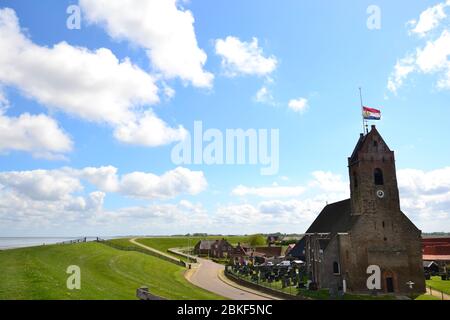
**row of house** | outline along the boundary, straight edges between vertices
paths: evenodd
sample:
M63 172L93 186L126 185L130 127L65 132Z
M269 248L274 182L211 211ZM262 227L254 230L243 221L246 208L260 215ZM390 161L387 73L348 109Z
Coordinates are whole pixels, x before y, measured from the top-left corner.
M194 248L194 254L201 256L208 256L208 257L221 259L226 258L230 259L245 258L252 258L260 262L264 262L265 258L278 257L282 255L282 247L271 246L265 247L252 247L239 243L238 243L236 247L232 246L226 239L221 239L219 240L202 240L197 243Z

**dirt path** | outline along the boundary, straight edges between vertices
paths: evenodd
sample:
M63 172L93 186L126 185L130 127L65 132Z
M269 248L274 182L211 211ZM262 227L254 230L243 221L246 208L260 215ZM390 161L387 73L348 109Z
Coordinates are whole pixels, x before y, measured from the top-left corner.
M133 239L128 240L135 245L155 253L169 259L169 260L173 260L176 263L180 262L178 261L180 260L168 254L161 251L157 250L153 248L140 243L136 241L137 237Z
M429 287L426 288L427 294L428 294L436 297L443 300L450 300L450 295L446 294L434 289L432 289Z

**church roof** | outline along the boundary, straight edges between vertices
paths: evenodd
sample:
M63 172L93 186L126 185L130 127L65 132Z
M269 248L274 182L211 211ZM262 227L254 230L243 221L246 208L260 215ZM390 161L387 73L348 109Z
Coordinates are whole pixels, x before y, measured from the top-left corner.
M341 233L348 232L352 227L358 218L358 216L351 216L351 203L350 199L330 204L325 207L316 219L309 228L306 233L330 233L333 235L337 233Z
M345 200L327 205L321 212L309 228L306 233L330 233L332 237L339 233L345 233L350 231L360 216L351 216L351 199ZM303 253L305 245L305 238L302 238L288 254L294 257L304 257ZM328 246L329 240L323 239L319 241L321 249L324 249Z

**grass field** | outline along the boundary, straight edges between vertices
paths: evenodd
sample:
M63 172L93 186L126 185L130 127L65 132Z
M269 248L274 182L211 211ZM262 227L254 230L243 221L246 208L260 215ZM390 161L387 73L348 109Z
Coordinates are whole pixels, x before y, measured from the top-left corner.
M426 283L427 287L431 287L432 288L450 295L450 280L444 281L445 280L441 280L441 277L435 276L436 277L432 277L431 280L427 280Z
M219 239L224 238L219 236L210 236L206 237L164 237L144 238L140 238L136 241L145 245L166 253L168 249L175 248L181 248L194 247L197 242L201 240L210 239ZM245 236L230 236L225 238L230 244L235 245L240 242L245 243L249 238ZM120 239L118 241L123 241L126 239ZM172 254L170 254L178 258L180 257Z
M434 296L428 295L424 295L426 294L422 295L421 295L415 298L414 300L424 301L427 300L427 301L430 300L442 300Z
M136 299L135 294L137 288L144 285L149 287L151 293L170 299L220 299L221 297L196 287L188 282L183 276L184 268L151 256L136 252L118 250L99 243L83 243L71 245L59 245L0 251L0 300L33 299L53 300L88 299L101 300ZM69 265L78 265L81 269L81 290L70 291L66 287L67 277L66 270Z

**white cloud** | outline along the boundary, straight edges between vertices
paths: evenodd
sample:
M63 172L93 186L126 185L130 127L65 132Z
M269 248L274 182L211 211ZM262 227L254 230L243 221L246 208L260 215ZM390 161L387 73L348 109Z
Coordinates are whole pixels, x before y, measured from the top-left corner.
M253 38L251 42L244 42L237 38L229 35L226 39L217 39L215 46L216 54L222 58L222 66L227 76L234 77L240 75L249 75L266 76L272 73L277 68L277 60L274 56L266 57L263 54L263 50L259 46L257 38Z
M213 220L216 225L224 226L222 230L226 230L233 233L233 226L239 225L239 229L240 233L253 233L282 231L299 233L304 232L326 203L322 201L310 199L305 200L288 200L284 201L278 200L263 201L255 205L251 204L236 204L222 205L217 208L216 213L213 217Z
M117 234L137 229L144 233L150 230L156 234L167 232L168 228L173 228L175 222L185 229L184 233L196 231L210 224L206 212L201 205L182 200L177 204L151 204L147 206L126 207L109 210L104 207L106 192L115 192L121 195L153 200L169 199L185 194L197 194L206 188L206 180L202 172L195 172L182 168L177 168L160 176L142 172L136 172L119 176L115 167L108 166L97 168L93 167L77 169L67 167L53 170L39 170L16 172L0 172L0 234L9 234L14 231L24 235L27 229L33 234L41 233L45 235L54 234L99 234L111 230ZM100 190L86 194L87 182Z
M389 78L388 83L388 89L395 94L402 85L407 76L414 72L420 72L426 74L438 74L439 76L437 86L442 89L450 89L450 62L448 58L450 54L450 32L445 29L437 39L428 41L425 47L416 49L416 55L410 55L398 61L393 72Z
M434 6L427 9L421 13L418 21L413 20L408 23L414 27L410 32L417 34L422 37L423 37L428 33L439 26L440 22L448 16L445 12L446 7L450 6L450 0L445 3L440 3Z
M297 197L305 192L305 188L301 186L291 186L293 187L285 186L280 186L276 184L270 187L258 187L260 188L252 187L248 187L241 185L233 189L232 192L233 195L242 197L247 196L254 196L266 198L284 198Z
M323 191L328 192L334 192L343 194L348 193L349 185L347 181L343 179L342 175L335 174L331 172L320 171L316 171L312 173L314 180L309 183L309 187L316 187Z
M36 45L21 32L18 20L14 11L8 8L0 10L0 45L2 49L0 53L0 84L16 87L25 95L54 110L58 110L85 120L100 123L106 123L121 132L123 128L134 127L141 122L140 117L148 118L150 113L156 118L149 110L143 116L141 108L159 102L158 90L153 77L126 59L119 61L115 55L108 49L103 48L93 51L84 48L72 46L64 42L57 44L50 48ZM179 129L171 129L163 121L158 119L160 126L156 126L156 132L152 131L152 127L146 129L146 134L158 136L151 146L173 142L180 138L172 132ZM122 139L128 143L150 145L138 135L131 134ZM124 137L119 134L119 138Z
M135 121L120 125L115 130L114 135L118 141L130 144L153 147L168 144L174 141L182 141L187 135L187 131L181 126L174 128L169 127L164 121L159 118L151 111L147 111L143 116Z
M194 17L190 11L177 8L177 0L148 0L144 1L138 0L80 0L79 2L85 16L88 21L102 25L111 37L117 39L125 39L145 49L153 65L167 78L179 77L184 80L189 82L198 87L211 87L214 78L212 74L203 70L208 56L198 46L194 28Z
M293 99L289 101L288 106L293 111L302 113L303 112L308 108L308 100L305 98L300 98L296 99Z
M440 28L442 20L447 18L444 9L450 6L450 0L445 3L441 3L433 7L428 9L422 13L419 21L415 26L413 32L423 36L429 33L429 31L441 29L443 31L433 38L427 37L427 42L422 46L417 47L414 54L408 54L403 58L398 60L393 71L389 77L387 87L392 93L397 94L398 89L403 85L408 76L415 72L426 74L435 74L438 76L437 87L441 89L450 89L450 62L448 58L450 54L450 31L445 28Z
M101 190L107 192L115 192L119 191L119 178L117 173L118 169L112 166L106 166L97 168L93 167L88 167L81 170L70 169L65 169L70 171L70 173L79 178L86 180Z
M53 171L39 170L34 171L12 172L4 172L0 173L0 185L12 190L17 193L33 200L54 201L66 199L73 193L82 190L82 185L78 179L69 175L62 171L56 170Z
M159 101L157 94L158 90L152 77L127 60L119 61L109 49L101 48L94 52L62 42L50 48L34 45L20 30L19 23L14 11L10 9L2 9L0 13L0 45L3 49L0 54L0 82L17 87L28 96L32 97L43 104L90 121L113 123L115 124L134 119L132 110L135 105L155 103Z
M427 73L438 71L444 68L448 68L449 66L448 56L450 55L450 31L444 30L440 37L434 41L429 41L423 49L418 49L416 59L416 63L420 70Z
M63 154L72 150L72 141L68 135L59 127L55 120L45 115L37 115L23 114L18 117L9 117L3 114L0 108L0 152L15 151L23 151L32 153L36 157L40 158L55 159L63 158Z
M196 172L180 167L159 176L149 173L135 172L123 176L120 183L120 189L122 194L133 197L147 199L162 199L173 198L180 194L187 194L194 195L198 194L206 189L207 185L203 172L200 171Z
M398 171L398 180L402 210L422 229L429 231L449 231L448 227L450 224L450 167L434 170L428 172L414 169L404 169Z
M404 81L410 73L414 72L415 68L415 58L412 56L408 56L402 59L397 62L391 75L388 80L388 89L395 94L397 93L398 89L402 86Z
M268 90L267 86L263 86L262 88L258 90L254 98L256 102L271 105L275 105L275 101L273 96L269 89Z
M82 192L84 188L83 180L88 182L102 192L115 192L125 196L153 200L170 199L184 194L195 195L205 190L207 186L207 181L202 171L193 171L180 167L165 173L160 176L151 173L141 172L135 172L118 176L116 167L110 166L96 168L91 166L83 169L76 169L67 167L53 170L41 170L14 172L0 172L0 186L10 189L16 193L34 200L41 200L52 201L68 199L76 192Z

